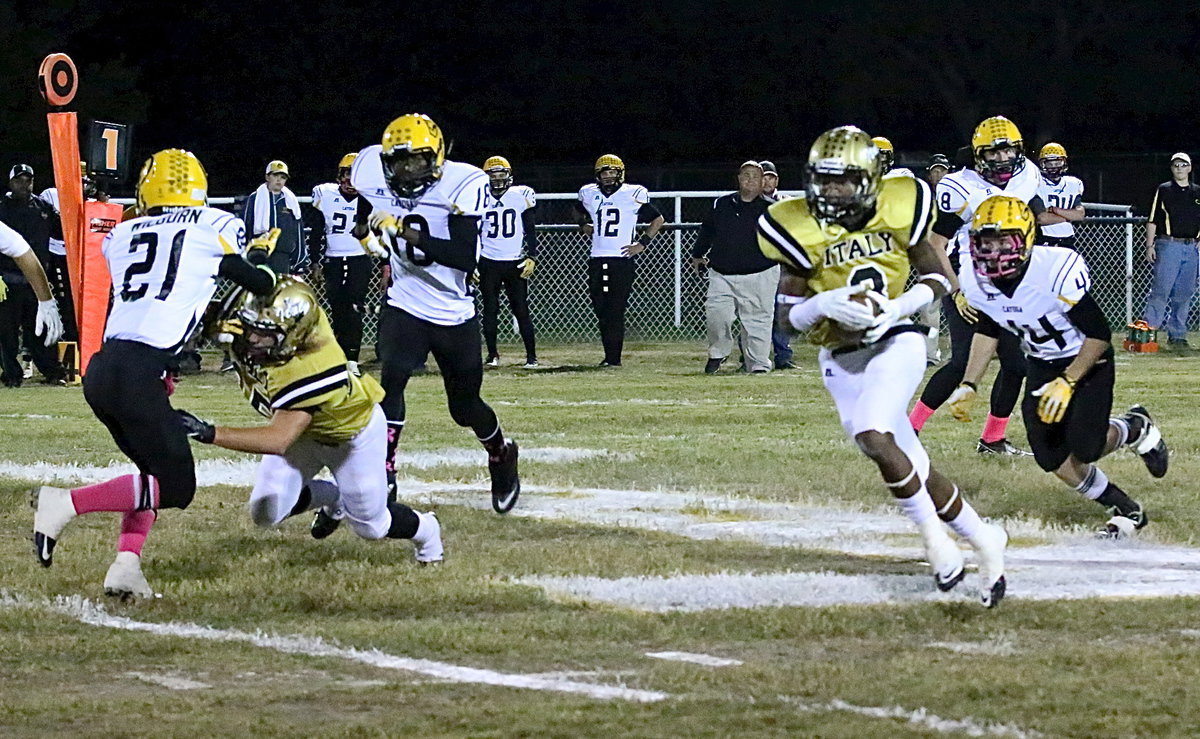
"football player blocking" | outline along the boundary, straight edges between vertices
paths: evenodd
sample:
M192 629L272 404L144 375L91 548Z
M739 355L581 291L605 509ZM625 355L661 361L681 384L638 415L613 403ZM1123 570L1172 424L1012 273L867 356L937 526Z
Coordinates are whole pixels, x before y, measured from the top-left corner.
M495 412L480 396L483 374L480 328L468 280L477 266L479 222L490 189L489 178L479 167L445 159L446 145L441 129L427 115L407 114L392 121L384 131L381 144L361 149L351 168L351 185L374 207L368 224L356 224L355 235L369 242L373 231L390 253L391 281L380 321L381 381L385 394L382 404L387 419L388 439L386 461L389 478L395 480L394 457L405 422L405 389L414 370L432 353L441 371L451 417L458 425L471 428L487 452L493 507L499 514L510 511L519 497L518 444L506 439Z
M820 345L819 366L846 433L878 467L885 486L921 532L937 588L946 592L964 579L964 556L941 522L970 543L978 554L981 600L986 607L995 607L1005 594L1004 557L1008 536L1002 527L982 521L954 483L936 471L908 421L906 408L925 370L924 327L912 324L908 316L958 286L943 254L929 243L928 235L933 209L928 185L912 177L882 179L879 150L866 133L852 126L829 130L816 140L809 154L806 198L781 201L771 206L759 223L759 247L792 273L793 301L788 318L794 329L809 330L811 340ZM917 267L918 281L910 290L903 290L912 267ZM879 312L856 298L866 294Z
M173 355L195 332L222 276L260 296L272 292L276 277L265 264L275 243L270 235L247 244L242 220L225 212L206 207L207 173L191 152L171 148L154 154L142 168L137 187L137 217L115 226L101 246L112 280L114 296L101 349L92 359L83 383L84 398L125 455L138 467L138 473L71 490L45 486L35 489L34 541L36 558L45 567L51 566L56 543L69 522L78 515L99 512L123 513L115 560L105 576L105 593L121 597L146 597L154 595L139 566L143 545L160 508L187 508L196 491L194 463L188 438L168 400L173 388L169 367Z
M378 403L384 391L372 377L353 374L311 287L293 278L283 276L269 296L243 294L219 329L232 335L234 361L241 386L252 407L272 421L266 426L239 429L212 425L185 411L177 411L190 437L231 450L263 454L248 504L253 522L260 527L271 527L294 515L317 510L310 532L317 539L328 537L343 518L362 539L413 539L417 561L422 565L443 560L439 521L433 513L419 513L400 503L388 500L388 484L384 462L387 445L386 419ZM329 468L335 482L313 479L324 468Z
M1022 403L1023 418L1037 464L1086 497L1110 509L1112 515L1100 533L1110 537L1126 537L1149 522L1141 505L1126 494L1093 463L1124 445L1135 449L1153 477L1165 476L1169 462L1167 445L1145 408L1135 405L1123 417L1109 419L1115 377L1110 327L1091 293L1090 275L1082 257L1069 248L1035 244L1035 215L1021 199L994 195L977 207L970 230L970 260L962 265L958 278L966 299L980 314L963 381L949 400L953 415L967 421L977 382L985 371L1003 330L1017 337L1028 360L1028 388Z

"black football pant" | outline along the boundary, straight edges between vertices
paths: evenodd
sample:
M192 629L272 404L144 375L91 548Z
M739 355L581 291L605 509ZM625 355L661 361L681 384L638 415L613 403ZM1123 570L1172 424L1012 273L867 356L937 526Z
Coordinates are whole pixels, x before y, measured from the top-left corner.
M962 318L952 297L942 297L942 310L947 320L951 342L951 359L935 372L923 390L920 401L932 409L937 409L945 402L963 380L975 330L974 325L968 323ZM1009 331L1001 331L997 352L1000 362L1000 369L992 386L990 414L999 418L1010 417L1017 403L1025 375L1025 361L1018 338Z
M44 335L38 336L35 331L38 301L32 288L23 278L19 279L10 275L5 280L8 290L6 299L0 303L0 382L13 388L22 384L23 374L20 358L22 343L26 348L39 372L49 381L56 382L65 378L65 371L57 357L57 346L46 347Z
M386 393L382 406L390 425L405 421L406 411L404 393L409 379L416 368L424 363L431 352L437 362L443 381L451 417L459 426L471 427L479 439L489 438L496 430L499 422L495 413L480 396L483 374L479 320L475 316L464 323L452 326L443 326L423 320L390 305L385 305L381 314L380 345L382 363L381 384Z
M348 359L355 362L359 361L363 332L363 318L366 298L373 267L373 259L364 253L360 256L326 258L323 267L325 288L331 311L331 324L336 340Z
M78 334L75 317L75 311L66 255L61 255L50 253L48 277L53 294L58 303L63 325L62 341L78 342Z
M1030 360L1027 391L1022 402L1023 419L1031 449L1040 468L1048 472L1056 471L1072 454L1082 463L1093 463L1102 457L1106 446L1115 380L1115 369L1113 359L1102 360L1077 382L1071 400L1061 421L1053 424L1044 423L1038 416L1037 409L1040 399L1031 393L1060 375L1074 357L1053 362Z
M625 329L625 315L636 272L634 259L626 257L609 258L591 258L588 263L589 293L592 305L598 321L604 353L604 361L611 365L620 365Z
M483 332L489 357L498 356L497 343L500 292L502 287L508 298L508 302L524 345L527 361L536 359L535 337L534 326L530 316L528 297L528 281L521 277L518 259L501 261L481 258L478 263L483 312L482 319Z
M171 353L137 342L109 339L90 360L83 381L84 397L96 416L107 428L121 451L135 463L141 473L157 478L159 485L160 508L186 508L194 497L196 486L195 470L190 442L169 401L163 375L172 359Z

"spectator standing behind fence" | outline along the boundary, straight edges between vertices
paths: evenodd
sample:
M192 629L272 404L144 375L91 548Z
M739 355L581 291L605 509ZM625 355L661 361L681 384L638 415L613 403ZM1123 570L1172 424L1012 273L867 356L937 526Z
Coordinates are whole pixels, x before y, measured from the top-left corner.
M24 375L19 356L22 340L34 363L49 385L66 385L65 371L57 357L57 345L48 345L44 337L37 337L38 299L28 280L13 259L3 258L0 267L0 275L7 286L7 296L0 304L0 375L4 384L10 387L20 386ZM44 271L49 271L49 240L51 236L62 238L61 221L52 207L33 194L34 170L27 164L16 164L9 172L9 192L0 199L0 220L23 238L29 245Z
M650 201L646 187L625 183L625 166L617 155L607 154L597 158L594 167L595 181L580 188L575 206L583 221L582 231L592 239L588 269L589 295L598 321L604 353L600 367L621 367L626 311L636 273L634 258L645 250L662 227L665 219ZM635 240L634 235L638 222L648 223L642 235Z
M1166 327L1168 335L1167 347L1171 350L1186 352L1192 350L1186 339L1191 299L1196 291L1198 270L1197 238L1200 234L1200 186L1191 183L1192 161L1186 152L1178 152L1171 157L1172 180L1159 185L1155 194L1147 226L1145 259L1153 265L1153 277L1143 319L1154 329Z
M1039 244L1065 247L1074 249L1076 245L1074 222L1082 220L1086 214L1082 202L1084 186L1080 179L1066 174L1068 167L1067 152L1061 144L1051 142L1044 145L1039 152L1039 168L1042 172L1042 182L1038 193L1046 207L1045 223L1040 226L1042 235Z
M490 181L481 223L481 256L478 267L483 310L482 327L488 353L486 364L491 367L499 367L499 355L497 346L499 298L502 287L507 294L510 309L517 323L526 354L525 369L537 368L534 326L530 316L528 296L528 282L536 267L537 248L535 226L536 192L527 185L513 185L512 169L508 160L501 156L492 156L485 161L483 168Z
M311 230L309 236L309 253L314 263L314 270L320 269L331 311L331 326L337 342L347 357L348 368L356 377L361 374L358 366L363 332L363 316L374 260L352 233L356 222L365 222L372 210L370 203L355 190L350 181L351 167L358 153L348 153L340 159L335 182L317 185L312 191Z
M732 351L734 343L731 327L735 317L740 320L745 336L744 347L747 370L753 373L767 373L770 369L770 345L776 292L779 282L779 267L759 250L757 240L757 222L771 203L762 197L763 169L758 162L748 161L741 165L738 174L738 191L717 198L702 224L696 243L691 252L691 265L698 273L708 267L708 286L705 305L708 347L708 358L704 368L706 374L716 373Z
M265 234L275 227L281 231L268 265L277 274L304 274L307 270L308 257L303 245L302 216L299 201L291 190L285 187L290 175L286 162L274 160L267 165L265 172L265 182L247 198L243 218L251 238Z
M774 366L775 370L799 369L793 362L793 351L791 347L791 331L775 322L772 328L772 347L774 358ZM779 177L776 165L770 160L759 161L763 171L763 197L770 204L790 197L778 191Z

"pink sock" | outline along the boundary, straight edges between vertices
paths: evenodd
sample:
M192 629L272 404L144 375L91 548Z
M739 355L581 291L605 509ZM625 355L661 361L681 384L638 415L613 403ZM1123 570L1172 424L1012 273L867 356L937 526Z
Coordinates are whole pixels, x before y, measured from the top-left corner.
M919 399L910 414L909 419L910 423L915 431L921 431L924 425L927 421L937 410L929 407Z
M78 514L104 511L109 512L128 512L157 508L159 504L159 488L156 478L146 475L132 474L123 476L104 482L71 490L72 502Z
M157 517L156 510L143 510L125 513L122 519L117 548L118 552L128 551L137 554L140 558L142 548L150 530Z
M989 443L995 442L1005 438L1009 417L999 418L989 413L986 420L981 437L982 441Z

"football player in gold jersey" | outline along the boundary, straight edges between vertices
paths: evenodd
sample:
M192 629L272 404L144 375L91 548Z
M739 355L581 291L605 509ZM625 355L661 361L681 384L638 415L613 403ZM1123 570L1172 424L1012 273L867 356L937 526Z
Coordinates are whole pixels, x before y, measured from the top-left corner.
M416 559L423 564L443 559L439 523L434 513L420 513L388 499L385 459L387 444L386 418L379 404L385 393L373 377L354 375L310 286L287 276L268 297L248 295L235 302L233 315L224 328L234 335L233 348L240 384L253 409L272 420L268 425L248 428L215 427L185 411L177 411L191 438L233 450L263 454L250 500L251 517L258 526L274 526L289 516L317 509L311 532L316 539L330 535L343 516L359 536L368 539L389 538L412 539L416 546ZM329 468L335 482L313 479L324 468Z
M975 548L979 559L982 603L993 608L1004 595L1003 558L1008 535L1000 526L984 522L962 496L957 486L930 466L929 458L907 420L907 403L924 375L924 331L908 318L924 306L957 287L944 255L933 249L926 239L933 212L930 188L917 178L882 179L879 148L863 130L848 126L826 131L810 148L805 198L775 202L759 220L759 248L793 273L796 295L787 319L796 330L809 330L812 341L822 346L819 359L825 384L833 398L843 427L864 454L877 464L884 482L906 515L920 528L938 589L949 590L964 578L963 554L941 525L942 520ZM915 286L905 290L913 266L919 275Z

